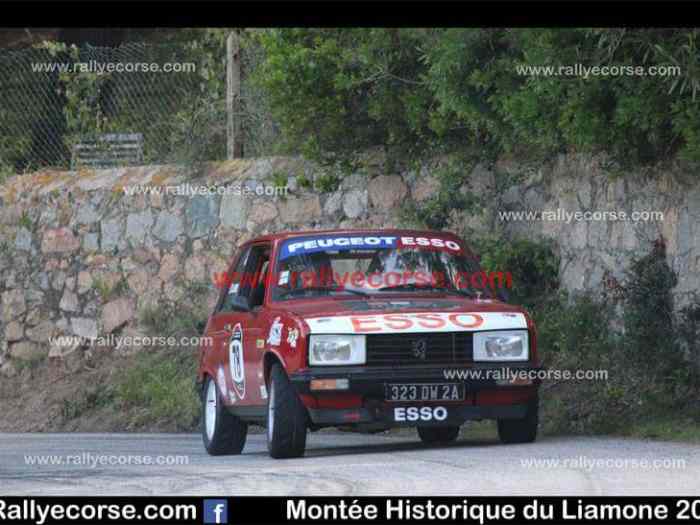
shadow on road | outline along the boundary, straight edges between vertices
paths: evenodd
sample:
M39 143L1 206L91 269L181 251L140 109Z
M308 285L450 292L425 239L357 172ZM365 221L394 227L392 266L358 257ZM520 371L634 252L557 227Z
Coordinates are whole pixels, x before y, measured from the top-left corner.
M452 449L482 447L505 446L496 440L492 441L486 440L459 440L454 443L443 445L425 445L417 439L415 442L381 442L382 437L377 437L378 443L372 444L328 446L322 445L318 446L314 446L313 442L307 444L307 448L304 457L311 458L317 458L350 455L363 455L418 451L425 450ZM267 451L263 452L259 452L244 454L249 455L267 455Z

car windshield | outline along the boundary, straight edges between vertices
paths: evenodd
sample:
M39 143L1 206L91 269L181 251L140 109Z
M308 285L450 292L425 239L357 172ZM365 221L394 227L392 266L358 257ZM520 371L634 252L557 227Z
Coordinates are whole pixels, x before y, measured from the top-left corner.
M438 292L475 297L495 297L494 288L502 284L495 282L481 270L476 259L469 253L459 240L434 234L421 236L388 235L384 233L368 234L324 235L294 238L283 241L278 254L274 279L273 300L282 300L325 295L351 295L368 296L381 293L416 292L430 294Z

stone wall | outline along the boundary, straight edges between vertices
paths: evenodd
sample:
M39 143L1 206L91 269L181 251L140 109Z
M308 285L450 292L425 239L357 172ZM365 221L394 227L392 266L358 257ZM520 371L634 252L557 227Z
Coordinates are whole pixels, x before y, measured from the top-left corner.
M407 227L399 212L406 202L428 200L439 187L430 169L387 176L379 163L367 163L363 172L344 177L339 189L328 194L302 188L298 181L319 176L322 170L297 157L229 161L207 167L198 179L189 181L170 165L80 172L45 172L13 178L0 188L0 292L3 298L0 325L0 369L5 376L15 373L17 360L63 359L77 347L50 347L48 337L63 334L93 337L118 331L138 333L138 311L165 301L187 301L192 285L208 286L208 308L216 298L212 275L224 270L236 245L255 235L271 231L344 227ZM525 170L506 161L489 168L477 164L463 190L480 196L487 209L481 214L455 210L449 228L458 232L486 232L502 226L507 235L546 236L558 241L562 257L560 280L570 290L596 289L607 271L618 277L630 258L649 249L647 243L661 235L667 240L670 261L680 275L678 294L684 297L698 288L700 263L700 185L682 185L671 174L639 185L626 178L612 181L596 159L563 157L545 168ZM499 222L498 210L662 210L666 217L662 223L600 222ZM182 195L172 188L184 183L246 189L225 194ZM287 179L290 191L285 197L265 195L265 189ZM159 192L126 194L125 189L160 187Z
M669 265L678 273L678 284L674 291L678 307L686 304L700 287L700 181L697 174L686 167L677 166L661 173L639 172L611 176L605 157L562 156L546 167L524 170L515 163L504 163L493 170L483 172L483 178L494 181L494 174L521 174L516 183L497 192L499 202L494 208L502 210L555 210L601 212L624 212L628 218L635 212L642 213L661 212L663 219L637 220L603 220L511 222L504 225L508 235L551 238L556 241L561 254L560 279L563 287L570 291L599 290L606 274L620 280L633 258L649 253L653 242L661 238L666 244ZM487 215L492 221L484 223L493 226L499 219L491 210Z

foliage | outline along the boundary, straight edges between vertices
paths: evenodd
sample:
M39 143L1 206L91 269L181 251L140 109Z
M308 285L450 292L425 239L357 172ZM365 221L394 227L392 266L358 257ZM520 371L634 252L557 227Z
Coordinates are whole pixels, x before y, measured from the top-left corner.
M176 46L137 46L133 49L81 49L74 46L65 50L74 61L83 61L94 56L101 61L141 61L153 63L195 62L197 68L196 73L154 73L147 71L99 73L93 72L77 72L61 73L60 77L66 100L64 110L67 132L64 138L68 147L81 140L103 133L143 133L145 162L173 162L183 164L190 169L197 161L214 158L223 158L225 151L225 106L224 87L225 57L219 32L204 32L199 39Z
M315 180L315 187L319 192L324 193L328 193L337 190L340 184L340 178L336 175L328 173L318 176Z
M128 284L125 279L121 279L114 283L111 283L104 279L98 277L93 281L93 286L103 304L124 294L128 289Z
M679 345L686 358L700 368L700 299L696 294L689 304L680 309L678 323L676 329L676 335L679 341Z
M487 271L496 271L510 272L512 276L512 289L507 292L511 302L528 306L534 306L547 299L558 289L559 259L553 243L549 241L538 242L523 238L510 240L493 237L476 241L476 251L480 254L482 267Z
M189 306L184 308L181 303L169 301L161 302L143 307L138 314L140 324L153 335L164 336L181 336L200 335L199 323L207 317L206 304L207 294L211 291L210 283L204 282L189 282L183 285L184 293L190 300Z
M120 373L115 390L115 400L120 407L132 415L130 424L134 426L156 426L161 422L166 421L174 423L179 430L190 430L195 426L199 412L199 403L195 392L193 379L196 373L196 360L192 352L180 349L141 353L134 362Z
M18 220L18 226L19 226L28 230L33 230L34 224L30 215L27 210L23 210Z
M300 175L297 179L297 183L299 187L303 189L308 190L313 188L313 181L307 177L303 175Z
M700 161L700 58L697 29L617 29L351 28L239 30L243 71L240 115L247 156L291 151L333 164L350 161L360 152L377 147L386 148L388 165L475 147L488 159L502 153L542 159L561 152L609 152L620 165L651 164L678 156L693 161ZM1 57L0 71L12 71L1 86L6 101L0 109L0 162L18 169L66 160L71 145L83 135L112 132L143 132L147 162L180 162L182 156L200 161L225 156L225 76L226 38L233 28L183 30L164 44L131 44L117 48L77 48L54 42ZM52 60L56 62L195 62L196 73L115 72L100 74L91 72L35 74L29 65ZM558 67L646 67L642 75L589 75L557 74ZM552 67L555 74L528 75L522 67ZM662 76L649 73L652 67L679 68L681 73Z
M558 259L551 244L524 240L509 241L494 238L480 241L477 246L485 270L510 270L513 274L512 302L527 305L537 327L537 347L546 368L561 371L607 371L608 379L551 379L544 383L543 403L545 431L557 433L627 433L638 425L647 434L659 426L653 422L671 417L700 425L697 417L700 388L699 346L700 302L695 301L674 315L671 293L676 283L675 273L668 266L663 242L657 241L648 253L630 263L618 298L593 294L568 294L558 289ZM621 320L617 308L619 302L623 312ZM615 321L622 320L622 329Z
M126 410L133 411L132 426L152 426L154 422L168 422L183 430L190 430L195 426L199 415L199 402L196 394L194 381L197 365L196 353L198 349L190 346L180 346L176 344L137 355L135 360L120 376L115 390L117 402ZM139 313L139 321L146 331L153 337L191 337L201 335L197 324L205 317L199 306L183 308L181 304L165 302L142 309ZM201 297L205 292L205 288L194 284L187 292L195 305L203 303Z
M26 371L31 374L38 370L45 361L45 357L41 355L33 355L26 358L20 359L15 359L13 362L18 372L24 373Z
M130 43L114 48L68 45L58 42L44 42L34 48L16 52L0 57L0 71L12 71L0 85L5 101L0 110L0 164L9 164L19 170L44 165L67 166L72 145L105 133L142 133L144 138L144 161L148 163L179 163L192 172L202 161L223 159L226 155L226 39L234 28L179 30L176 38L157 44ZM265 120L266 109L258 94L245 83L241 112L237 117L243 120L246 148L253 154L260 154L272 139L274 132L270 123ZM246 65L253 67L251 59L259 52L245 31L240 31L241 54ZM195 64L195 71L154 71L148 69L155 64L162 66L168 64ZM144 68L121 71L95 71L84 64L117 65ZM41 71L39 75L33 68L35 64L64 67L80 63L82 67Z
M560 292L532 310L538 330L537 337L539 351L549 369L574 372L581 370L604 370L608 375L608 379L571 380L553 381L544 385L544 419L546 429L552 432L579 433L602 432L618 432L629 422L632 412L636 410L637 396L641 395L639 389L632 386L637 381L638 373L635 369L625 370L620 337L610 326L611 305L599 302L593 295L568 296Z
M622 164L653 163L678 154L689 159L700 160L700 107L696 102L700 79L700 55L697 51L698 29L430 29L338 29L277 29L260 32L258 36L265 53L261 64L253 73L254 81L265 90L273 116L279 124L287 147L323 161L335 161L374 146L385 146L390 156L406 159L472 146L480 147L485 153L504 152L530 156L544 156L566 151L609 152ZM524 66L575 66L680 67L679 75L635 75L529 75L518 69Z
M0 54L0 91L2 98L0 105L0 165L8 165L17 173L30 170L45 160L52 161L65 156L66 152L59 138L64 129L61 109L64 102L58 88L57 75L39 75L30 67L35 63L55 60L56 50L47 45L46 48L16 51L5 51Z
M468 190L465 186L469 179L469 174L471 170L471 162L459 156L455 156L437 167L432 172L438 182L438 190L424 202L419 204L413 201L407 201L402 208L402 218L406 223L437 230L447 227L450 217L454 211L458 210L467 214L479 214L483 212L484 205L483 197Z
M155 335L166 336L176 335L195 334L198 332L197 325L203 318L202 313L192 309L185 309L173 303L159 303L159 304L143 308L139 313L139 322L147 329Z
M275 121L279 123L287 146L313 158L335 163L338 158L349 157L372 146L383 145L418 150L424 142L417 129L423 126L423 102L416 78L420 65L420 30L357 29L295 29L271 30L259 33L258 37L265 52L265 58L253 73L253 80L265 90ZM408 114L415 121L412 126L405 125Z
M287 187L289 182L289 177L287 173L280 171L276 171L271 174L270 179L273 186L278 187Z
M664 241L660 239L654 243L651 252L641 257L634 259L626 273L626 281L624 285L624 325L632 346L632 354L643 364L649 364L658 368L658 354L674 337L674 312L672 290L677 285L677 275L669 266L666 260L666 251ZM663 361L668 363L672 356L666 356Z
M90 412L101 408L108 407L114 402L114 389L110 386L98 385L88 387L75 398L68 398L64 399L61 409L61 415L64 420L70 420L79 418Z
M561 296L534 310L538 331L538 345L548 368L562 370L605 370L608 375L607 379L562 381L544 384L545 420L548 431L571 433L637 433L636 428L648 428L642 433L647 434L662 421L687 421L698 427L698 395L700 391L700 373L681 357L676 338L671 338L655 349L655 356L647 356L648 364L643 361L643 351L637 347L641 333L617 330L610 324L615 315L613 304L590 295L572 297Z

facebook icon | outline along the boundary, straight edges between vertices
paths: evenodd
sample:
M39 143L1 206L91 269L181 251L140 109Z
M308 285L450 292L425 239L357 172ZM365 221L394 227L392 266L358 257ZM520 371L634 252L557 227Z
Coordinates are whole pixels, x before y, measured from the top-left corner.
M206 499L204 502L204 524L224 524L228 523L227 504L227 499Z

